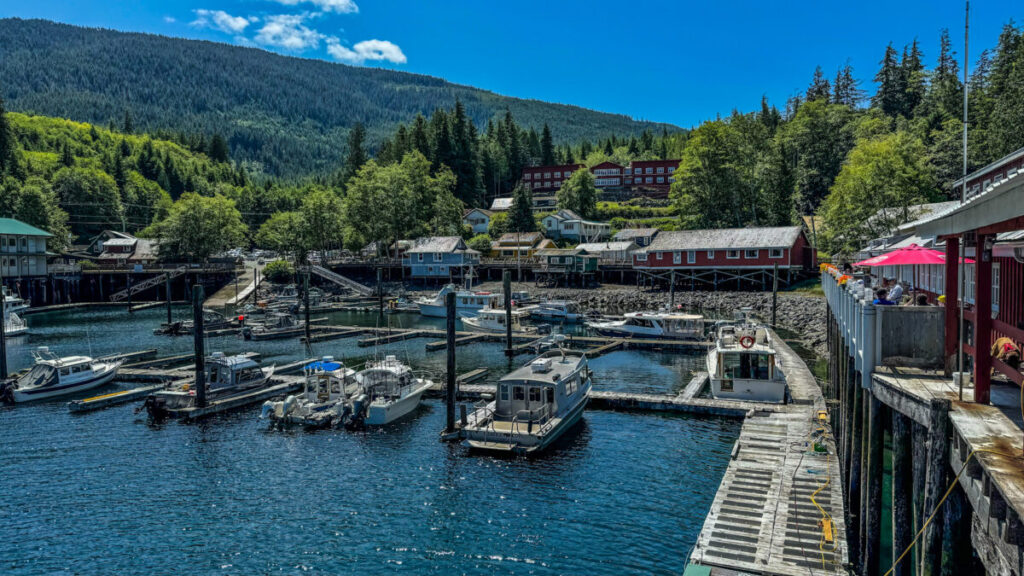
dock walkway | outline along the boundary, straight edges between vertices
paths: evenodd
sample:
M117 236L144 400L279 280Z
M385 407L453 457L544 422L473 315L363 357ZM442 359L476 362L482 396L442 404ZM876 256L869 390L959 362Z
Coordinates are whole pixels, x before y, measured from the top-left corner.
M766 411L763 404L746 418L729 465L691 556L692 564L710 568L710 575L745 573L787 576L804 576L830 574L847 574L845 567L848 561L840 474L834 442L826 441L827 452L815 452L808 443L818 426L815 420L816 412L824 408L825 402L813 376L802 360L776 335L775 343L789 382L793 403ZM831 541L826 541L820 523L824 518L832 523Z

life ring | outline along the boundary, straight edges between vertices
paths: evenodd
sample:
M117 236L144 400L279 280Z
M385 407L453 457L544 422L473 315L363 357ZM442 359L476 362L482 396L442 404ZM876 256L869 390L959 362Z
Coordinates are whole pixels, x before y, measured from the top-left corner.
M746 349L750 348L754 345L755 341L754 337L749 335L744 335L746 336L741 337L739 341L741 346Z

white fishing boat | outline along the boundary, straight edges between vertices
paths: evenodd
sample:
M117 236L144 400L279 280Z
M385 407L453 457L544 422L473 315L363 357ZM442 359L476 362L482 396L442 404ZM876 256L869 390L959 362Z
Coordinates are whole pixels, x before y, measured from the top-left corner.
M435 296L428 298L422 298L415 301L422 316L433 317L445 317L447 313L445 298L448 293L456 292L456 315L464 313L474 313L485 308L502 307L501 294L481 291L458 290L453 284L447 284Z
M592 383L592 378L584 353L557 350L544 353L533 361L501 378L498 384L497 396L494 401L480 403L468 418L463 430L466 445L474 449L525 454L542 451L579 421L589 400Z
M479 311L475 316L467 314L459 318L467 329L473 331L501 333L506 333L506 313L505 309L486 308ZM511 325L513 333L537 333L537 327L523 325L522 320L530 315L529 311L519 310L511 310Z
M205 360L206 399L208 403L248 394L271 385L275 366L264 368L246 355L226 356L220 352L215 352ZM155 392L148 397L144 405L150 416L156 419L167 416L174 417L182 415L182 411L196 407L196 383L190 380L173 384L166 389Z
M223 330L237 327L236 321L232 318L228 318L219 312L208 309L203 309L203 324L204 332L209 332L217 330ZM192 334L194 327L194 321L190 319L166 323L162 323L159 328L154 330L154 334L161 335L175 335Z
M5 313L20 312L29 308L29 303L17 295L9 288L5 286L0 287L3 298L3 309Z
M4 333L7 338L13 337L25 334L29 332L29 328L26 322L17 314L13 312L10 312L4 315Z
M269 420L276 426L299 425L308 428L321 428L337 426L353 413L353 401L360 389L355 380L355 371L328 356L304 366L305 381L302 392L277 401L268 401L264 403L260 418Z
M713 331L715 346L707 355L707 368L710 378L712 395L717 398L762 402L782 403L785 399L786 380L780 361L772 344L771 335L767 328L747 318L731 323L719 323Z
M596 321L586 323L587 327L601 335L619 338L655 338L697 340L704 340L704 318L700 315L665 312L634 312L625 314L623 320Z
M29 371L16 379L0 386L0 399L18 403L64 396L92 389L108 383L115 377L122 361L99 361L87 356L78 356L58 357L46 347L41 347L32 353L36 362Z
M244 338L254 340L266 340L286 338L303 334L305 330L305 321L298 319L291 313L267 313L264 322L243 326L242 333Z
M384 425L395 421L413 412L419 405L422 396L433 384L432 380L416 377L408 366L397 360L395 356L389 354L383 361L369 362L364 369L356 374L356 381L361 387L362 397L355 399L357 413L356 420L361 419L364 425Z
M577 303L569 301L559 300L553 300L538 303L530 311L531 316L535 318L557 322L574 323L584 320L585 316L581 311Z

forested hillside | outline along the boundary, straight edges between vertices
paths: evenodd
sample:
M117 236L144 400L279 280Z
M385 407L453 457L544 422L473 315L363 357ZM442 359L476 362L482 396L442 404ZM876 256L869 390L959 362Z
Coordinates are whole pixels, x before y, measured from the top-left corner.
M960 197L952 185L962 175L962 74L946 31L932 45L938 54L937 65L930 70L924 65L926 48L916 40L899 51L895 46L879 47L880 65L873 77L879 88L873 95L866 94L849 65L826 77L819 67L804 95L791 99L781 112L763 101L761 110L705 123L689 134L671 194L684 227L723 227L788 224L815 213L823 217L826 229L817 231L823 249L834 254L847 254L863 246L865 241L889 233L869 218L881 208L896 208ZM969 170L974 170L1024 146L1024 30L1010 23L1004 29L996 47L981 52L969 79Z
M285 176L330 172L340 164L349 130L359 122L365 126L371 151L401 123L440 108L450 109L458 98L464 105L468 119L481 128L490 119L503 116L506 108L524 125L539 130L548 123L558 144L633 134L677 128L571 106L512 98L422 75L287 57L256 49L209 42L80 27L39 20L4 19L0 21L0 93L10 110L67 118L94 124L154 133L221 134L228 142L232 159L244 163L249 172Z

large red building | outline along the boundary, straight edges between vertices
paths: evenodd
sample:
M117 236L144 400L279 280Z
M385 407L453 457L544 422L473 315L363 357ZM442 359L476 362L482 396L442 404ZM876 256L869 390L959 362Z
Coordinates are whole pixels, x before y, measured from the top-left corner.
M686 279L716 284L725 280L765 281L765 274L772 273L777 264L785 283L794 279L794 274L811 270L815 263L812 251L802 228L798 226L780 227L671 231L661 231L647 247L633 253L633 268L639 271L662 279L667 271Z
M563 165L525 167L522 172L522 182L535 192L548 192L555 191L561 187L564 181L570 177L572 173L577 170L586 168L581 164L567 164Z
M675 172L680 164L678 159L664 160L632 161L626 171L624 185L631 188L635 193L642 193L646 196L657 197L667 197L670 186L675 180Z
M968 198L975 196L987 189L991 184L1012 176L1024 170L1024 147L972 173L967 176L967 194ZM952 195L955 199L959 199L962 191L963 179L959 179L953 184Z

